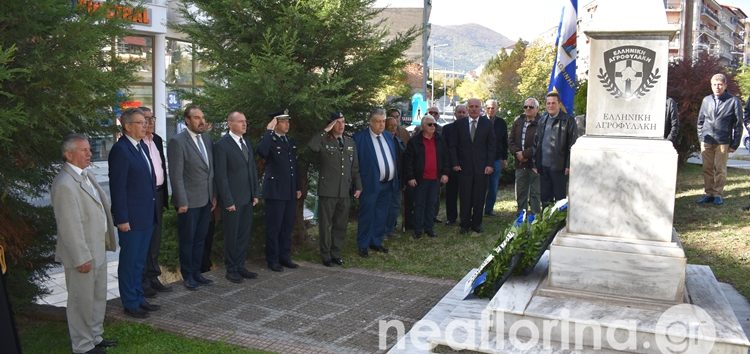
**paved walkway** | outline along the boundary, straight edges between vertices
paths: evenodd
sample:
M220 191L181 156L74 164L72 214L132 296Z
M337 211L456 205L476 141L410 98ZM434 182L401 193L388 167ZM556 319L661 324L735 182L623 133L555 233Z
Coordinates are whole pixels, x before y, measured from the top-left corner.
M258 279L245 281L241 284L233 284L226 280L222 269L206 273L206 277L215 281L213 285L189 292L180 284L173 284L174 292L160 294L149 302L161 305L162 309L143 321L125 316L119 300L108 301L107 317L150 324L154 327L189 336L235 344L240 346L283 353L367 353L382 352L385 348L379 349L379 320L401 320L407 331L422 317L455 285L455 281L442 280L374 271L336 267L330 268L302 262L300 268L277 273L264 269L250 268L260 273ZM391 330L387 338L387 347L396 344L395 331Z

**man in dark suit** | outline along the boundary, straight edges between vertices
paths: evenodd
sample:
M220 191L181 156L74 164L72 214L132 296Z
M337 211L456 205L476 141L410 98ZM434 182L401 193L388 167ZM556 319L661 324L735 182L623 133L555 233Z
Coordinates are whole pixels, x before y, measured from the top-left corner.
M118 276L120 297L126 314L136 318L146 318L148 311L158 310L159 306L150 304L145 300L142 285L142 278L151 235L156 224L157 212L155 203L156 197L156 189L154 169L148 154L148 149L142 141L146 134L147 121L140 109L125 109L120 118L123 131L122 137L113 146L108 156L109 176L113 220L119 232L119 242L121 249L119 256Z
M328 125L324 128L322 133L314 135L308 144L308 148L317 155L319 176L317 189L318 197L318 217L320 248L322 263L329 268L334 263L340 265L344 264L341 254L345 241L352 190L354 198L359 198L362 188L359 173L359 165L356 147L352 139L344 135L345 123L344 115L340 112L334 112L330 116Z
M153 297L159 292L167 292L172 291L171 287L164 286L159 280L161 272L158 260L160 250L162 227L163 212L168 206L168 197L167 178L166 161L163 149L163 140L159 135L155 133L155 118L151 109L147 107L140 107L148 124L146 131L146 136L142 139L148 150L152 165L155 169L156 196L155 205L157 215L156 224L152 234L147 255L142 281L143 292L146 297Z
M450 158L450 148L451 142L454 137L453 131L455 128L457 121L468 118L468 111L466 106L462 104L456 106L454 109L454 113L456 121L448 124L443 127L443 136L446 149L446 159L451 166L448 183L446 185L445 192L446 226L455 225L458 214L458 187L459 185L458 172L453 170Z
M105 348L116 345L115 341L102 338L106 306L107 288L107 263L105 250L115 251L115 237L109 200L91 173L87 171L92 155L88 140L84 135L72 134L65 138L62 149L64 160L60 171L52 183L51 199L57 227L57 242L55 254L55 260L63 264L68 294L66 315L73 353L105 353ZM8 334L5 330L0 330L3 335L3 349L7 352L20 352L20 348L14 344L15 330ZM0 286L0 299L6 296L4 288ZM0 246L0 263L2 263L2 246ZM0 270L0 285L4 275ZM4 313L5 308L0 308L0 315ZM0 306L6 305L0 301Z
M269 269L278 272L283 271L283 267L295 269L299 266L291 260L291 234L295 220L296 202L301 196L301 191L297 165L297 149L296 142L287 136L290 126L288 111L281 111L268 115L273 118L267 126L267 130L262 137L257 147L257 154L265 160L265 166L262 195L264 199L266 228L266 258Z
M202 275L200 269L203 256L205 239L208 232L210 213L216 206L216 200L214 196L214 165L211 138L205 133L208 126L203 113L199 107L192 105L185 108L184 115L186 129L172 138L168 143L169 175L172 191L173 205L177 208L178 224L180 268L184 286L189 290L196 290L199 285L209 285L213 282Z
M396 149L396 144L391 134L385 130L385 111L381 109L375 109L369 115L369 128L360 131L354 135L360 166L360 175L363 187L360 199L357 236L358 254L362 257L368 257L368 247L376 252L388 253L388 249L382 244L385 231L387 215L393 193L399 189L399 184L396 167L397 160Z
M480 117L481 111L481 100L472 97L467 103L469 118L457 121L450 140L451 146L449 147L453 169L459 173L459 189L460 201L461 233L466 234L470 229L478 233L482 233L482 218L485 202L488 178L492 174L495 155L496 138L491 122L485 117Z
M232 112L227 116L228 133L214 145L215 177L219 204L222 214L224 242L224 253L226 272L226 279L234 283L239 283L244 279L253 279L257 277L256 273L248 271L245 267L245 261L248 245L251 235L253 208L258 202L259 189L255 159L252 146L247 144L243 137L247 130L247 121L245 115L241 112Z
M494 215L493 211L497 196L500 178L502 174L502 170L507 166L508 144L508 132L507 125L504 119L498 115L498 101L491 99L486 101L485 107L486 111L486 116L492 123L496 140L496 145L495 158L493 164L493 173L490 175L486 198L486 204L484 210L484 215L490 216Z

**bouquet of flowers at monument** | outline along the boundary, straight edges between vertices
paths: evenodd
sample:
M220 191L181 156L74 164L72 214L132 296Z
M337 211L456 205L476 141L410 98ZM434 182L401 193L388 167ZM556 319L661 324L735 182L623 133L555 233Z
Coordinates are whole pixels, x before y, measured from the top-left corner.
M526 275L531 272L551 243L558 231L564 227L568 208L567 199L563 199L552 206L545 208L540 216L522 212L517 219L498 240L495 247L466 284L464 289L467 296L473 294L482 298L491 298L512 274Z

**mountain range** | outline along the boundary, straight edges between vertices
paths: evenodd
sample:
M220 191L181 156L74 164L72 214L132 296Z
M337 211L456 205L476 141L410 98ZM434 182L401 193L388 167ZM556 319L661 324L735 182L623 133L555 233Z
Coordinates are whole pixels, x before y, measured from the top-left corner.
M435 50L435 60L434 65L436 70L453 70L461 72L467 72L474 70L483 65L503 48L513 45L516 41L510 39L486 27L476 24L468 24L444 26L432 24L429 41L430 45L434 44L438 46ZM432 66L432 58L428 58L428 65Z

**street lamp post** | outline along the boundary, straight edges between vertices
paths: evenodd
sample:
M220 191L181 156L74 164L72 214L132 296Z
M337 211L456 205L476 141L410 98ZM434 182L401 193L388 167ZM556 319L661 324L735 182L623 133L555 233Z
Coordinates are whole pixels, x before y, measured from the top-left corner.
M449 45L447 44L441 44L437 45L433 43L432 48L430 54L432 63L431 66L431 105L435 104L434 94L435 78L435 62L434 64L436 54L435 49L441 47L445 47Z

